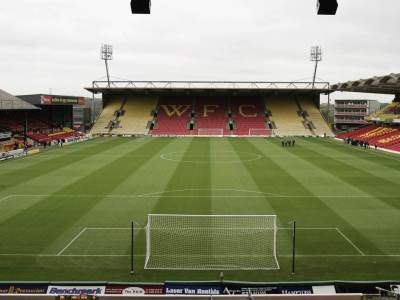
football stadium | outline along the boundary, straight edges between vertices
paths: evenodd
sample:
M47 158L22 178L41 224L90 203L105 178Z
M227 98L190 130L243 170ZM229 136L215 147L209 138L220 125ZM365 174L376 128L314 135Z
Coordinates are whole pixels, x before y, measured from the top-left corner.
M312 47L311 60L315 67L313 79L291 81L149 80L113 79L108 66L113 58L113 46L106 44L101 46L101 58L105 61L107 77L95 80L87 78L80 88L80 97L72 91L36 93L24 88L0 91L0 299L110 299L114 297L130 299L153 297L271 299L279 298L352 299L400 299L400 74L387 70L386 74L355 80L342 73L338 81L321 80L317 75L317 68L322 59L321 47ZM153 18L149 1L132 0L130 18ZM336 18L337 2L319 0L317 8L318 18ZM340 93L355 94L355 98L336 98ZM384 104L373 99L387 99Z

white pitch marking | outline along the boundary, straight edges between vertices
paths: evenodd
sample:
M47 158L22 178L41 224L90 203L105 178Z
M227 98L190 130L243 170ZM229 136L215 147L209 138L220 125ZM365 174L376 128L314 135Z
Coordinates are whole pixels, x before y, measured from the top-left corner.
M59 258L66 257L130 257L130 255L126 255L122 254L121 255L115 254L63 254L59 255L55 254L20 254L14 253L16 254L0 254L0 256L7 257L7 256L11 257L15 256L16 257L61 257ZM353 257L357 258L364 257L384 257L382 258L389 257L400 258L400 254L386 255L369 255L349 254L336 254L338 255L332 254L333 255L325 254L320 255L316 254L308 255L296 254L296 257L306 257L304 258L311 257ZM293 257L289 254L279 255L278 253L278 257ZM135 254L136 257L144 257L147 255L139 254Z
M88 229L86 227L84 228L69 242L62 250L57 253L57 256L59 256L73 243Z
M106 198L128 198L126 199L135 198L211 198L276 198L340 198L373 198L378 197L373 195L286 195L268 194L266 193L262 195L162 195L163 191L158 193L147 194L139 195L125 195L121 194L107 195L95 195L73 194L37 194L33 195L25 194L15 194L7 196L5 198L12 197L60 197L93 198L97 198L101 197ZM391 196L379 196L379 198L394 199L400 199L400 196Z
M124 228L125 227L112 227L108 228L104 227L89 227L85 229L90 230L129 230L132 228L128 227ZM147 227L138 227L140 228L135 227L134 230L143 230Z
M358 253L359 251L360 255L365 256L365 255L350 239L338 228L336 228L337 232L347 241L348 241L348 243L354 247L357 251Z
M129 230L132 228L128 227L87 227L86 230ZM321 227L322 228L315 227L317 228L305 227L298 227L295 229L302 230L337 230L337 228ZM289 230L293 228L291 227L279 227L276 229L281 230ZM235 227L231 229L269 229L271 228L237 228ZM147 228L145 227L142 227L138 228L133 228L136 230L143 230ZM229 229L231 228L222 228L225 229Z
M315 228L309 227L296 227L296 230L335 230L338 228L321 227L320 228L316 227ZM281 230L290 230L294 228L292 227L279 227L276 229Z
M220 191L227 192L231 191L236 192L249 193L265 195L272 196L282 196L279 194L277 194L259 191L254 191L242 189L216 188L212 189L181 189L158 192L149 193L137 195L134 197L147 197L151 196L164 197L176 197L174 196L169 196L165 195L165 196L162 194L171 193L186 192L191 191L189 192L198 191ZM241 196L236 196L239 197L243 197ZM204 197L208 197L210 196L206 196ZM227 196L225 197L229 197L231 196Z
M15 195L9 194L11 195L8 195L4 197L0 198L0 203L14 196Z
M262 159L263 156L260 154L250 152L232 151L220 151L217 153L226 155L228 153L238 154L249 154L253 156L253 158L242 159L239 157L236 158L238 159L222 161L217 159L220 158L216 155L217 154L206 156L201 157L207 159L209 158L216 159L218 160L212 162L217 164L238 163L243 163L250 162ZM165 153L160 155L160 158L163 160L175 162L185 163L204 164L210 164L210 161L198 160L186 160L169 158L168 156L170 156L174 154L180 154L185 152L171 152L169 153Z
M364 153L366 153L374 155L380 157L394 160L398 162L400 162L400 160L395 157L388 155L384 155L384 153L382 152L374 152L376 151L372 149L369 151L361 148L355 147L346 147L350 145L343 144L343 140L342 139L338 139L334 138L339 142L335 142L332 140L326 140L330 143L332 143L336 145L341 145L350 149L361 151ZM384 151L387 153L396 154L398 155L400 153L394 152L387 152L381 148L377 148L379 149L377 150Z

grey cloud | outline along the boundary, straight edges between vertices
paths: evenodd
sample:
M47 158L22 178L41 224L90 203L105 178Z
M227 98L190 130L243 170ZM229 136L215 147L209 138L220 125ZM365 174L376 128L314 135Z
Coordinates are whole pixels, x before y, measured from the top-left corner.
M1 88L17 94L46 92L51 88L56 93L82 95L86 93L82 87L88 85L91 81L104 75L104 67L99 58L100 43L109 42L115 46L115 59L111 64L112 76L140 80L275 80L288 81L311 77L313 68L309 58L309 48L313 45L321 45L324 50L324 59L319 68L319 76L333 83L400 71L400 40L398 36L398 15L400 4L398 0L371 1L359 0L341 0L338 15L334 17L322 17L315 14L315 0L281 0L277 1L249 0L153 0L152 16L131 16L129 9L129 0L18 0L2 0L2 9L0 13L0 53L4 70L0 74ZM387 96L379 98L387 101L391 100Z

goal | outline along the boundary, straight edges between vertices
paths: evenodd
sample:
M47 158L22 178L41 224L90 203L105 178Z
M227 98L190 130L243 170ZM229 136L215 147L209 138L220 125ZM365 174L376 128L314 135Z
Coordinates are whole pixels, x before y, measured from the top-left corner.
M258 128L250 128L249 131L249 136L270 136L272 135L272 131L268 129Z
M221 128L199 128L198 131L198 135L201 136L223 136L223 129Z
M277 231L275 215L189 215L167 214L149 214L146 230L146 250L145 269L192 270L267 270L280 269L276 255L276 235Z

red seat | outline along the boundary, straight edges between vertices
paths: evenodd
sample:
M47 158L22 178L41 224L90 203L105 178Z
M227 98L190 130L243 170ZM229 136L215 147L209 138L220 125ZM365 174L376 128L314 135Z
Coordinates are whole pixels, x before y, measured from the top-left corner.
M189 132L188 128L188 124L190 119L190 114L192 110L192 102L190 98L174 97L165 97L160 99L158 106L157 122L156 127L149 133L156 135L187 135Z

